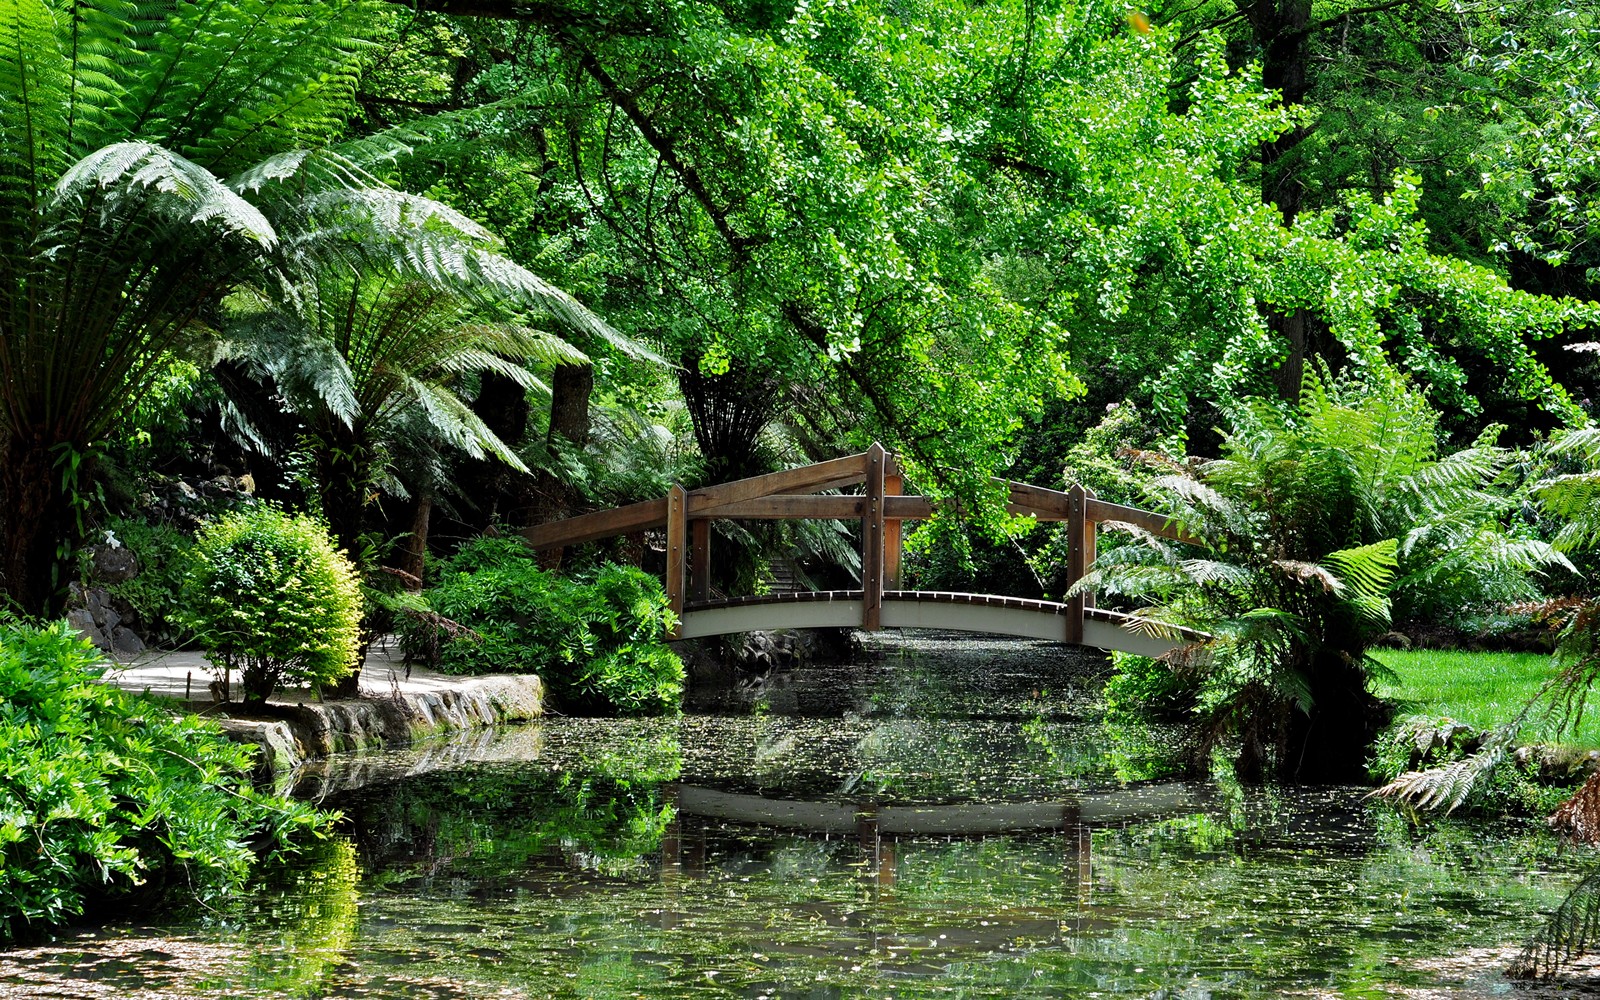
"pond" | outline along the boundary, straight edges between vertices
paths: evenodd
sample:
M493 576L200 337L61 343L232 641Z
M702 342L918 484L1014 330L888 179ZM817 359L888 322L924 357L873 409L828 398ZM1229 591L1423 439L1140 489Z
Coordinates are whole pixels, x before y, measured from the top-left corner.
M390 756L376 771L384 780L328 802L347 814L338 837L262 874L249 896L228 909L156 926L127 925L68 934L50 945L0 954L0 997L744 997L748 998L1141 996L1154 997L1528 995L1497 972L1586 867L1533 822L1452 820L1415 828L1356 788L1261 788L1177 781L1164 771L1176 733L1118 731L1099 720L1093 703L1105 664L1086 652L1042 644L925 635L875 638L863 663L806 669L737 688L700 690L692 713L671 721L554 719L476 743L445 768L409 775L428 750Z

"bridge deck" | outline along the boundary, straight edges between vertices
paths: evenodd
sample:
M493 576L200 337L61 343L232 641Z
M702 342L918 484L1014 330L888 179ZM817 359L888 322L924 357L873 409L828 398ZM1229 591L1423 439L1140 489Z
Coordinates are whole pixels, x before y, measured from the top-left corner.
M1068 623L1077 610L1071 604L1006 596L947 592L888 590L882 594L881 623L883 627L924 628L988 633L1054 641L1068 641ZM858 627L862 620L863 592L857 589L769 594L685 605L680 637L692 638L765 629L820 627ZM1170 634L1159 634L1147 620L1113 611L1090 608L1083 611L1083 644L1155 657L1205 637L1186 630L1172 630Z

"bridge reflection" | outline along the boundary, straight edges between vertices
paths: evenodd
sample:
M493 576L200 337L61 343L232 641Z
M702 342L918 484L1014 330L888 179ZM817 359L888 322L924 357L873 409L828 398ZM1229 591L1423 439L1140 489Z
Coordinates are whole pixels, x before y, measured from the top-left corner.
M661 845L663 880L705 877L708 833L726 824L758 826L831 839L853 837L859 846L861 867L881 886L893 886L897 875L897 845L902 839L975 838L1006 834L1058 834L1062 837L1064 874L1086 897L1093 884L1092 832L1096 828L1115 827L1211 810L1214 796L1208 786L1183 783L1161 783L1078 795L1064 800L913 805L867 801L777 799L686 784L664 785L665 796L676 812Z

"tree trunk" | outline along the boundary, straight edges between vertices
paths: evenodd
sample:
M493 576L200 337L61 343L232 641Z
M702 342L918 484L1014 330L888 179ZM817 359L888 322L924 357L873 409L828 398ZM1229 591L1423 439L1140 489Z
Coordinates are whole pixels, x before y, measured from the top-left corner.
M1295 709L1289 728L1284 757L1278 768L1280 780L1317 784L1363 783L1366 779L1366 762L1377 734L1388 720L1385 706L1366 690L1367 676L1360 666L1335 650L1326 650L1318 656L1311 678L1312 709L1309 716Z
M496 458L462 462L457 480L461 495L475 511L475 515L462 511L470 533L480 533L496 522L506 519L514 506L524 478ZM508 377L491 372L484 372L477 397L472 404L473 410L491 431L514 451L526 441L530 414L526 391L520 383Z
M1279 93L1283 104L1290 106L1302 105L1310 89L1308 48L1311 10L1310 0L1258 0L1243 7L1262 58L1262 85ZM1262 146L1262 176L1263 200L1280 209L1286 227L1292 227L1301 209L1304 191L1293 153L1309 133L1305 127L1295 127ZM1271 312L1267 318L1270 325L1284 340L1287 355L1272 379L1281 397L1291 401L1298 399L1309 349L1308 316L1302 308L1285 313Z
M61 611L60 589L66 581L60 572L62 542L77 541L71 537L74 524L70 500L59 487L63 478L55 466L55 450L61 443L41 428L27 428L20 434L7 439L0 451L0 554L0 584L4 594L26 615L48 617Z
M406 540L400 569L412 577L404 582L408 590L420 590L424 585L425 560L433 501L431 494L422 493L416 498L410 531Z
M553 449L560 439L569 445L582 448L590 441L590 403L594 385L594 372L591 365L559 365L553 372L551 385L552 393L550 415L546 444ZM532 526L568 516L582 499L571 486L563 482L546 470L537 470L525 499L523 523ZM559 562L559 551L554 556Z

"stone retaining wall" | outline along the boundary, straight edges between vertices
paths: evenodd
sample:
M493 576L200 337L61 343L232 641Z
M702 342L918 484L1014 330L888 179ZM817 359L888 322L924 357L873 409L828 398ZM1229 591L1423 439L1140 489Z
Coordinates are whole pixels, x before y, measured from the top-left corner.
M222 706L210 714L233 740L255 746L259 751L257 779L282 789L304 763L336 754L357 754L410 745L417 740L482 727L530 721L542 715L543 689L539 677L530 675L499 675L464 679L445 689L422 691L396 691L390 696L294 704L271 704L249 716L230 714L243 706Z

